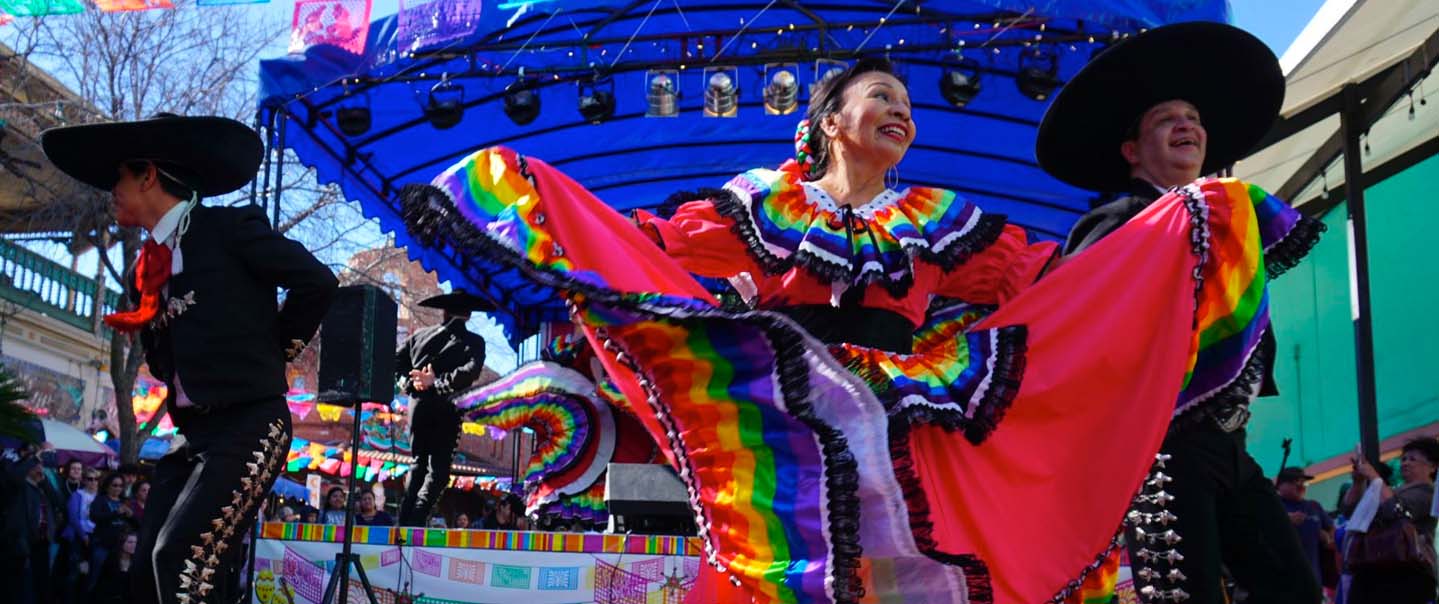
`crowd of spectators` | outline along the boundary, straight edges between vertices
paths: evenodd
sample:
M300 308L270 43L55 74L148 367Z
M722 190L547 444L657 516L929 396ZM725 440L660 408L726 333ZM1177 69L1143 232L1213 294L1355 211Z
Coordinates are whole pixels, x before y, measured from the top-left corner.
M1314 478L1299 468L1283 468L1277 477L1276 486L1282 502L1330 602L1341 604L1433 604L1436 600L1436 579L1439 575L1435 546L1436 520L1434 513L1435 474L1439 464L1439 441L1432 437L1417 437L1404 444L1399 454L1397 478L1391 464L1373 465L1361 459L1351 459L1351 482L1342 489L1334 511L1328 513L1320 503L1306 498L1307 483Z
M0 572L8 594L18 603L123 603L140 525L147 506L150 484L141 468L129 465L112 472L70 458L61 465L49 444L8 450L0 461ZM1422 436L1403 445L1396 474L1389 464L1372 465L1357 459L1352 462L1351 484L1345 486L1333 511L1306 497L1310 477L1301 468L1282 468L1276 479L1276 490L1330 602L1346 604L1434 604L1439 569L1436 565L1434 499L1436 469L1439 465L1439 439ZM453 529L591 531L600 528L583 521L552 517L527 517L521 499L510 493L490 493L447 498L428 525ZM321 510L297 501L275 503L270 520L303 523L344 524L348 497L343 487L327 488ZM396 521L367 489L354 500L356 525L393 526ZM1410 534L1419 554L1405 557L1374 546L1398 534Z
M0 464L0 564L6 592L18 603L96 603L125 601L130 567L150 488L141 468L126 465L113 473L72 458L62 463L49 443L7 450Z

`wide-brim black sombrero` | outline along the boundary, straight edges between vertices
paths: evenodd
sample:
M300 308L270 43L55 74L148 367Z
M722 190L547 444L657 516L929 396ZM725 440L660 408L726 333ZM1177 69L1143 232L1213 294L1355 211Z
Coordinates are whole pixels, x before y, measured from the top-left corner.
M455 291L455 292L433 296L418 302L419 306L444 310L456 314L463 314L475 312L492 312L498 308L491 302L463 291Z
M1284 99L1285 81L1276 56L1262 41L1237 27L1215 22L1188 22L1161 27L1123 40L1094 58L1060 90L1042 121L1037 134L1036 157L1041 168L1063 182L1092 191L1112 192L1127 189L1131 169L1119 150L1127 131L1152 106L1170 100L1184 100L1195 106L1209 138L1202 173L1210 174L1243 158L1273 125Z
M54 165L77 180L102 190L111 190L118 179L118 168L124 161L145 160L183 168L183 184L205 197L220 195L242 188L256 176L263 156L263 144L257 133L241 122L223 117L162 115L146 120L89 124L49 129L41 134L41 144L45 154Z

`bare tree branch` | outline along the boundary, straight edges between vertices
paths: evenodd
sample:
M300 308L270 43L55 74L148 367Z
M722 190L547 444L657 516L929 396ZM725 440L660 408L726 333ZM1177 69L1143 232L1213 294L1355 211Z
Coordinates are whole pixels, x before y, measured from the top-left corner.
M23 121L33 140L23 141L34 147L33 135L48 127L77 122L144 119L158 112L219 115L242 119L253 114L255 58L286 30L278 23L258 20L251 11L237 7L196 7L194 0L180 0L174 9L123 13L84 12L80 14L30 19L3 35L15 51L3 59L0 83L8 91L28 91L35 80L51 81L41 68L72 88L73 92L58 84L48 87L74 108L57 102L58 98L25 98L0 117L12 122ZM75 224L73 240L100 248L100 260L114 281L128 286L117 266L130 266L138 254L140 239L136 229L118 229L108 209L108 197L64 182L67 188L34 176L30 186L57 199L84 200L84 204L64 203L42 204L27 216L31 224ZM140 345L132 336L110 332L110 375L114 387L122 461L135 462L143 435L138 429L130 395L144 358ZM118 241L118 262L97 242Z

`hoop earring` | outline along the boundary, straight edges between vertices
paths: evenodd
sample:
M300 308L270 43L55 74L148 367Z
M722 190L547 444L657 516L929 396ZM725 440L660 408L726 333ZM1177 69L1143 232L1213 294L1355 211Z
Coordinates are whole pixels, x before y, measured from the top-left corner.
M886 172L885 185L887 189L897 190L899 186L899 175L897 166L893 166Z

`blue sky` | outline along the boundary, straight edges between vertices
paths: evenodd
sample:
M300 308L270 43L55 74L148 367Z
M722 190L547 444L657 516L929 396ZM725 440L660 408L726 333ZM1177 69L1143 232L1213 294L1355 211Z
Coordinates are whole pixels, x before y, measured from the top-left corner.
M1289 45L1323 4L1323 0L1230 0L1234 24L1254 34L1267 44L1277 56L1282 56Z

